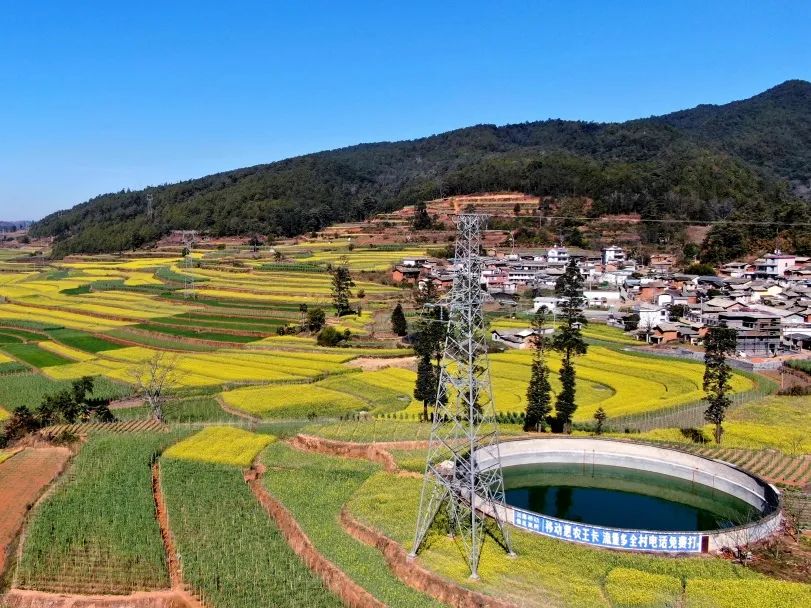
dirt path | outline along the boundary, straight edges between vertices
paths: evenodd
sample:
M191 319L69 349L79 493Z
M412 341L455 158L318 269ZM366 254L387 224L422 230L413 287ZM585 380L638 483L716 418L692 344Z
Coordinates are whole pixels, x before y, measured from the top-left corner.
M397 464L389 449L422 449L428 447L428 441L398 441L366 444L324 439L319 437L299 434L288 442L292 447L300 450L320 453L333 456L366 460L381 464L387 472L396 473L406 476L423 477L420 474L401 470Z
M390 367L395 367L413 369L416 363L416 356L407 356L405 357L379 358L373 357L360 357L353 359L346 363L347 366L358 367L365 371L374 371Z
M166 590L150 592L136 592L132 594L123 596L107 595L80 595L48 593L30 590L12 589L4 597L0 595L0 601L5 602L1 605L8 608L194 608L194 604L190 604L174 590Z
M261 423L261 418L244 411L232 407L226 404L221 395L217 395L216 400L220 408L225 412L253 423Z
M160 469L159 460L152 465L152 487L156 510L156 515L164 545L172 590L182 601L182 605L191 608L205 608L203 603L186 590L182 576L182 571L170 526L168 513L160 482Z
M109 406L110 410L122 409L126 409L138 407L142 407L145 403L143 398L137 397L131 397L127 398L109 402Z
M48 447L44 448L27 448L10 459L0 464L0 574L4 571L8 551L20 529L27 512L48 485L65 469L71 453L67 448L57 447Z

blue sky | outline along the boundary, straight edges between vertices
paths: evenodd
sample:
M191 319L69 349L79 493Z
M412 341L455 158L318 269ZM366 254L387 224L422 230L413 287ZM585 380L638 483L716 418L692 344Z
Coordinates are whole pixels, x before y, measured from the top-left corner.
M811 2L730 1L466 2L351 2L265 1L61 2L6 0L0 15L0 219L29 219L78 203L96 194L202 176L209 173L362 142L414 138L472 124L521 122L553 117L611 122L748 97L790 78L811 79Z

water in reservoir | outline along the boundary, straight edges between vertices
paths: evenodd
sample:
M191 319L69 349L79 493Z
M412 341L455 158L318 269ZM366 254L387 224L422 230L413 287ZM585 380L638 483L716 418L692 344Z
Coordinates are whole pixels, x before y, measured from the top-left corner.
M751 521L759 516L750 505L734 497L706 486L663 475L619 467L563 464L535 464L503 468L507 504L552 517L593 525L620 528L657 531L706 531L738 525Z

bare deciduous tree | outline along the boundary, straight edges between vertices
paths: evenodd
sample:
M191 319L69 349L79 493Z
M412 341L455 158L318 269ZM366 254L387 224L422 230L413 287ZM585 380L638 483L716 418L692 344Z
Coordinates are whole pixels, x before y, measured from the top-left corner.
M161 422L164 421L163 407L170 392L177 387L180 373L177 366L178 356L161 351L157 351L154 355L131 370L130 375L137 392L149 407L152 417Z

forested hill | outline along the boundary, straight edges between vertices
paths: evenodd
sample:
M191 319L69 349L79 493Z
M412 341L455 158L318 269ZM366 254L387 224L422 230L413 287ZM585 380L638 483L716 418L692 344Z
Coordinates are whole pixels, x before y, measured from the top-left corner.
M664 116L617 123L551 120L503 126L479 125L411 141L364 144L222 173L152 189L154 214L148 219L145 193L126 191L98 196L69 210L52 214L31 227L32 236L57 236L56 255L124 250L151 242L172 229L197 229L218 235L259 234L293 235L315 230L335 222L362 219L372 214L443 195L507 189L554 196L583 195L594 198L593 214L634 211L653 218L718 219L737 215L789 222L807 218L811 175L811 82L789 81L750 99L719 106L702 106ZM802 242L803 235L788 235Z

